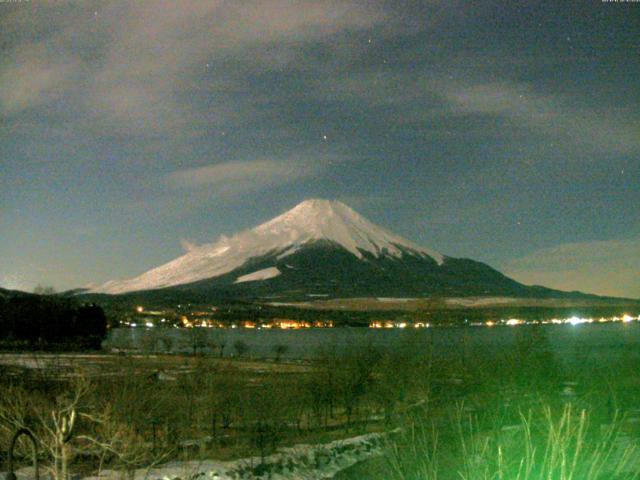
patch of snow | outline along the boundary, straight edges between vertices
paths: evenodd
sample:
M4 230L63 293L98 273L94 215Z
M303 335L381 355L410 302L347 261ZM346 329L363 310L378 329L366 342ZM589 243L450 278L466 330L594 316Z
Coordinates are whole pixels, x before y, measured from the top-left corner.
M404 303L416 300L415 298L403 298L383 297L378 297L375 299L379 302L384 303L396 303L396 302L400 303Z
M238 277L234 283L240 283L254 281L264 280L276 277L282 273L275 267L270 267L260 270Z
M208 254L209 257L216 257L222 255L227 252L230 248L230 246L226 245L225 245L209 253Z
M470 306L481 306L497 304L503 304L512 303L518 300L517 298L507 297L451 297L445 299L445 303L451 305Z
M308 302L270 302L266 305L273 306L277 306L275 307L282 306L289 306L298 307L311 306L312 304Z
M315 445L301 444L280 449L275 453L264 458L264 463L258 456L230 461L205 460L199 461L176 461L150 468L135 470L129 478L133 480L173 480L177 479L228 480L260 479L291 480L306 478L323 479L331 479L339 472L359 462L382 454L382 447L385 434L371 433L351 438ZM122 478L123 472L112 470L103 470L99 476L85 477L84 480L118 480Z
M263 224L229 238L224 236L214 243L197 246L191 245L183 256L131 279L108 282L89 291L96 293L107 293L114 294L132 291L154 289L189 283L219 276L232 271L246 263L251 258L273 255L280 259L298 251L303 245L320 240L330 241L344 248L360 259L365 251L376 256L387 255L399 257L406 253L434 259L439 265L445 260L441 254L421 247L372 223L341 202L313 199L301 203L289 211Z

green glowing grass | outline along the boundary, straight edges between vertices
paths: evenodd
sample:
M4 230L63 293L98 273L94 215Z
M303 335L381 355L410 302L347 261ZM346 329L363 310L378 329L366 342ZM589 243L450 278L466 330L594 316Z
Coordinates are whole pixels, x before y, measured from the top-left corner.
M435 425L430 422L431 415L426 412L412 419L406 429L391 443L389 458L393 478L405 480L443 480L448 479L471 480L598 480L605 479L628 480L638 478L637 467L638 448L621 433L623 422L615 417L610 424L590 425L587 411L577 409L569 403L558 409L545 405L521 414L516 423L486 425L477 413L469 414L461 403L451 408L448 425Z

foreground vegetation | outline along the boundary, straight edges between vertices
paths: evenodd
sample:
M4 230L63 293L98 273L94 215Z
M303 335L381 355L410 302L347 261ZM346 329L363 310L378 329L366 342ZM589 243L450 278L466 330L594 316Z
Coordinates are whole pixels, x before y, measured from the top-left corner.
M300 364L221 359L216 356L77 356L12 356L13 366L3 368L0 388L6 393L0 400L0 443L5 449L13 432L20 428L30 428L42 446L42 460L56 479L66 478L65 472L72 470L87 474L106 468L128 470L172 459L225 458L253 455L263 457L280 445L301 442L316 442L387 427L402 396L424 389L419 383L429 375L412 376L427 365L415 358L413 367L398 353L362 349L341 356L331 349L319 352L315 362ZM75 416L73 433L67 442L59 442L63 420L69 425L72 412ZM393 374L391 366L400 361L407 367L403 375ZM27 444L22 452L27 460Z
M471 362L461 371L463 394L454 399L443 392L432 390L428 402L415 409L410 409L397 422L401 428L389 440L385 461L360 466L341 478L373 478L434 480L438 479L483 480L561 480L632 479L640 476L638 443L640 439L640 410L637 403L640 396L640 375L637 370L639 351L616 351L616 357L601 363L586 361L570 368L561 364L549 351L543 330L534 327L522 331L511 351L473 353Z
M515 343L499 351L473 350L466 345L453 345L448 355L435 357L429 346L409 331L401 347L389 350L360 347L347 352L326 345L308 362L249 361L240 357L156 355L24 356L7 357L0 378L0 447L4 453L16 428L29 428L39 440L41 461L57 480L65 478L72 472L88 475L107 468L129 471L171 460L217 458L264 457L283 445L321 442L372 431L389 432L385 456L342 473L342 478L437 479L628 479L637 477L635 443L640 433L636 407L640 392L640 374L635 370L640 352L622 351L605 363L583 363L569 368L553 357L543 327L520 327ZM18 443L22 465L28 463L28 444Z

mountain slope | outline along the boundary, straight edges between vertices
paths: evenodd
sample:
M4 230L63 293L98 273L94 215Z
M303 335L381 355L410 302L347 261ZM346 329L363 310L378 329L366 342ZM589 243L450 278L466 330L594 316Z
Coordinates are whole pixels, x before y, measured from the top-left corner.
M109 282L88 292L92 294L104 293L175 301L266 300L307 300L312 298L388 297L465 296L560 297L582 295L523 285L483 263L471 260L448 257L419 246L370 222L342 203L324 200L307 200L289 211L255 228L229 238L223 237L211 244L190 247L183 256L131 279Z
M385 255L398 258L405 252L433 260L440 264L444 261L444 256L418 246L370 222L341 202L315 199L303 202L291 210L251 230L243 232L231 238L223 237L211 244L191 247L185 255L132 279L108 282L90 291L94 293L123 293L131 291L154 289L185 284L223 275L245 265L249 260L266 256L283 258L293 254L304 246L316 241L327 241L338 245L361 261L366 253L378 257Z
M454 295L463 290L469 295L484 295L505 294L526 296L528 288L508 278L484 264L470 260L445 258L441 265L431 258L404 251L398 256L385 255L375 256L365 251L362 258L358 258L338 245L327 241L315 241L294 253L283 258L274 255L254 259L241 268L223 276L176 287L185 291L212 293L223 291L230 297L289 298L387 296L416 297L434 295ZM280 272L268 278L238 284L238 278L245 278L257 272L276 271Z

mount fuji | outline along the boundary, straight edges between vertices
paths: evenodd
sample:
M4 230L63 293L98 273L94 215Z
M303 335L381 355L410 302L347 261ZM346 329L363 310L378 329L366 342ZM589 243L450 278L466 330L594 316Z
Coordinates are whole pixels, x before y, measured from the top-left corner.
M196 295L199 299L230 298L255 299L277 298L298 299L313 297L344 298L370 296L401 297L498 295L523 297L554 296L563 293L541 287L531 287L518 283L485 264L468 259L452 258L420 246L372 223L341 202L317 199L303 201L287 212L259 226L230 237L222 237L214 243L196 246L187 245L187 252L182 256L131 279L110 281L84 293L119 295L152 291L177 298Z

